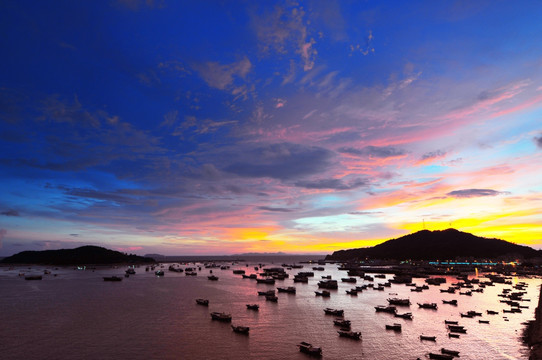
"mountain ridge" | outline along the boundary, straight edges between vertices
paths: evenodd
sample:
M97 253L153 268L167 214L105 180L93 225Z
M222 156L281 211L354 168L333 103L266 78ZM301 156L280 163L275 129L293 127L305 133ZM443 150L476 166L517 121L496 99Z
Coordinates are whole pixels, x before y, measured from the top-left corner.
M127 263L153 263L154 259L131 254L129 255L116 251L97 246L90 245L86 245L73 249L46 250L40 251L24 251L2 259L0 263L7 264L39 264L62 265L104 264Z
M403 260L449 260L461 258L496 259L513 258L533 258L542 256L542 252L527 246L514 244L500 239L480 237L469 233L450 228L445 230L423 230L394 239L388 240L378 245L366 248L348 249L336 251L326 257L326 260L382 259Z

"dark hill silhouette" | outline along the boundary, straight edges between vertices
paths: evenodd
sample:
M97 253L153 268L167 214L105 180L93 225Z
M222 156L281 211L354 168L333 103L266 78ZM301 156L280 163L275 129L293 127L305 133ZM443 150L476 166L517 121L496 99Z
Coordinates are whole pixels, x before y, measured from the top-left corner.
M48 250L42 251L24 251L3 259L1 262L6 264L39 264L62 265L104 264L127 263L152 263L155 259L133 255L127 255L117 251L111 250L101 247L88 245L73 249Z
M335 251L332 255L328 255L325 259L332 260L375 259L414 260L448 260L465 258L488 259L523 258L542 257L542 252L526 246L518 245L503 240L479 237L469 233L459 231L455 229L446 229L448 230L436 231L423 230L395 239L389 240L373 247Z

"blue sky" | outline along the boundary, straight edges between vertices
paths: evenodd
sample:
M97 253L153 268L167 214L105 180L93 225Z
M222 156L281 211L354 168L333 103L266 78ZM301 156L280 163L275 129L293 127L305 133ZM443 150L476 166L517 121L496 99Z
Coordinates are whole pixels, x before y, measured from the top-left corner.
M106 1L5 1L0 4L0 48L3 55L0 80L0 256L20 251L62 248L93 244L135 253L194 254L223 254L249 252L329 253L338 249L367 246L423 228L438 229L450 227L542 248L541 174L542 126L542 25L539 20L542 4L536 1L326 1L294 2L110 0Z

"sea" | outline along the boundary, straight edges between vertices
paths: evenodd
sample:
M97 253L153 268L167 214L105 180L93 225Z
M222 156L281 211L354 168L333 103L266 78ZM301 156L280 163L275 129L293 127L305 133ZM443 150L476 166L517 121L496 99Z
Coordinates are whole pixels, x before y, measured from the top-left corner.
M289 278L271 285L259 284L232 272L244 269L247 275L261 272L260 267L278 267L283 263L300 263L307 258L289 256L246 259L238 262L220 261L229 269L205 268L203 263L175 264L181 268L196 267L197 277L168 271L169 264L162 264L165 276L156 276L153 270L146 271L145 266L135 267L136 274L124 277L127 266L88 268L30 266L0 267L0 359L131 359L310 359L309 355L300 352L296 345L303 341L322 348L322 359L363 359L380 360L427 359L429 353L440 353L441 348L459 351L461 360L528 359L529 353L521 338L526 321L533 319L542 280L538 278L511 277L512 285L498 284L486 287L482 293L473 292L471 296L439 292L458 280L454 277L446 276L446 283L420 292L411 292L412 287L395 283L381 291L368 288L356 296L348 295L345 291L363 284L382 283L393 277L388 273L385 279L375 278L373 282L358 278L356 284L341 282L348 275L335 264L320 265L304 263L302 269L288 269ZM521 281L527 284L521 313L503 313L509 308L498 295ZM333 324L334 316L324 314L324 308L344 309L344 318L351 321L353 331L362 332L360 341L337 336L339 328ZM412 312L413 320L397 318L390 314L375 311L375 306L387 304L387 298L409 298L412 304L407 307L398 307L398 312ZM328 275L339 281L339 288L327 299L316 295L318 281ZM257 292L289 286L296 286L296 294L277 293L278 302L267 301ZM456 321L468 330L458 338L450 338L444 320ZM224 312L232 315L232 324L211 320L210 312ZM293 283L293 275L301 271L314 271L308 283ZM248 336L233 332L230 325L249 326ZM40 280L25 280L23 275L44 274L44 270L51 271ZM459 314L472 310L483 313L480 317L464 318ZM437 310L420 308L417 303L437 302ZM401 323L402 332L386 330L386 325ZM105 282L103 276L123 276L121 282ZM196 304L196 298L209 299L208 307ZM245 304L260 304L259 311L248 310ZM458 306L444 304L441 300L457 299ZM420 340L420 335L435 336L437 341ZM211 270L220 280L208 280ZM419 285L425 284L423 277L412 280ZM312 266L324 266L324 271L313 270ZM486 310L498 311L498 315L487 315ZM487 280L481 272L477 277Z

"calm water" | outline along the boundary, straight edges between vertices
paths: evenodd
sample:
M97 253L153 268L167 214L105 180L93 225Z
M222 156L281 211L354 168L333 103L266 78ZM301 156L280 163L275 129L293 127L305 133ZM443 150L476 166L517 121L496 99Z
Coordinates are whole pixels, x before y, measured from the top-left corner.
M339 288L328 298L315 297L316 284L323 275L331 275L335 280L346 276L346 272L337 270L337 265L325 265L325 271L317 271L307 284L296 283L290 278L272 285L260 284L232 273L237 267L254 273L254 263L247 267L242 263L227 270L213 269L220 281L208 281L209 269L203 268L196 277L166 271L165 277L157 277L141 268L136 269L138 273L115 283L103 281L102 276L124 275L124 268L79 271L71 269L53 270L59 276L45 275L43 281L26 281L18 275L19 271L41 273L45 267L0 269L0 353L2 359L309 359L307 355L298 352L296 344L303 340L323 348L324 359L424 359L427 352L439 352L441 347L460 351L461 359L528 359L528 350L521 342L522 322L532 319L538 301L539 279L513 278L514 282L523 281L529 284L525 298L531 299L521 314L501 313L507 306L499 302L501 290L512 286L501 284L485 288L485 293L473 293L473 297L438 292L458 280L447 277L447 284L432 287L420 293L411 292L410 287L395 284L383 291L368 289L356 296L347 295L345 291L355 285L339 282ZM362 332L362 341L338 337L332 316L324 315L325 307L344 309L346 318L352 321L352 330ZM399 307L399 312L412 311L414 320L403 320L384 313L375 313L374 306L387 304L388 297L408 297L413 304L409 308ZM223 311L233 314L232 324L250 326L250 336L233 333L229 324L211 321L210 311ZM293 285L297 288L297 295L278 293L278 303L266 302L256 291ZM444 319L457 321L469 331L458 339L448 338ZM461 318L459 314L470 310L484 312L482 319L490 320L490 324L479 324L479 318ZM419 309L416 302L438 302L438 310ZM402 333L385 330L385 324L402 323ZM436 343L418 340L421 334L437 336ZM210 307L195 305L195 298L210 299ZM441 299L458 299L459 306L443 305ZM260 303L260 312L245 309L247 303ZM304 269L287 270L290 274L313 269L306 265ZM500 315L486 315L486 309L499 310ZM414 279L420 286L424 279ZM358 280L357 285L370 282ZM385 279L375 279L376 284Z

